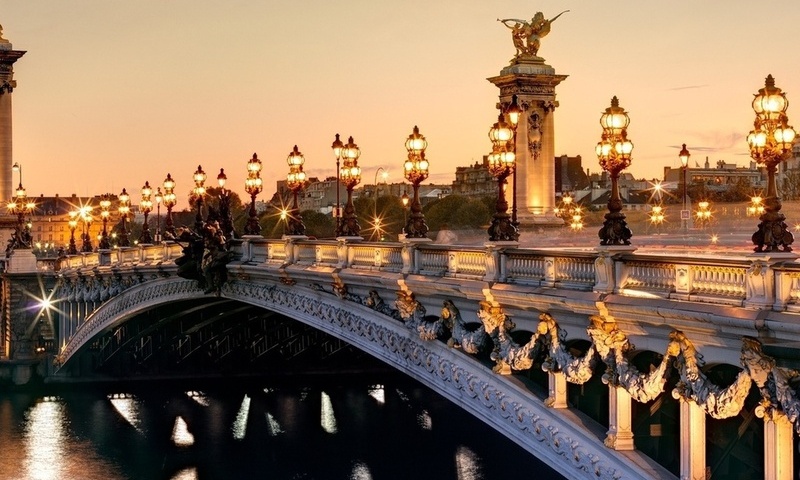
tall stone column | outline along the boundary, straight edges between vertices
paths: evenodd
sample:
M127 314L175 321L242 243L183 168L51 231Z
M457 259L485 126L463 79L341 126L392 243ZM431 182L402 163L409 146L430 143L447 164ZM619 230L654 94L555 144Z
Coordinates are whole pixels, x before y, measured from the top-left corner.
M555 200L555 184L554 111L558 104L555 93L555 87L568 76L557 75L552 67L545 64L543 58L521 56L515 58L510 65L502 69L499 76L487 79L500 89L500 109L507 108L515 94L523 113L518 123L516 141L516 196L518 220L522 226L560 226L564 222L554 214Z
M10 42L2 36L2 29L0 25L0 201L6 202L12 198L14 189L12 183L12 166L13 162L12 145L12 100L11 95L17 83L13 78L13 64L27 52L14 50Z

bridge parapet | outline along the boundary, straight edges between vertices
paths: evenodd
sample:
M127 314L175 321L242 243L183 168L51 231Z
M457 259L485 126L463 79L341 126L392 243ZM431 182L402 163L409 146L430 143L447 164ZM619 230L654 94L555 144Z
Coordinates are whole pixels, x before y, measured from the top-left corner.
M374 271L492 282L502 284L584 291L641 298L655 298L744 307L749 309L800 312L800 265L794 255L765 255L751 254L703 255L638 253L628 249L617 251L601 248L557 249L533 249L491 244L470 247L424 244L285 239L273 240L258 238L237 242L234 249L243 264L283 267L291 265ZM173 242L74 255L50 261L37 261L37 270L57 273L70 270L92 269L103 266L152 265L173 261L181 255L181 246Z
M510 284L618 294L623 296L659 298L762 309L800 311L800 266L794 255L725 254L689 256L685 251L675 255L640 253L628 249L616 250L604 248L556 249L533 249L491 244L470 247L423 244L380 243L319 240L259 240L244 241L242 261L247 264L324 266L342 269L361 269L436 277L452 277Z

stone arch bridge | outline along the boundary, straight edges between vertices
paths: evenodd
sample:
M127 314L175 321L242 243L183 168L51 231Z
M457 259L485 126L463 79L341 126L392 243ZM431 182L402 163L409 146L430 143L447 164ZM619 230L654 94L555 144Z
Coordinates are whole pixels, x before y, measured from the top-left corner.
M180 246L169 243L36 261L19 249L7 259L3 279L0 373L21 384L36 370L52 382L80 375L125 353L143 361L153 354L155 338L165 339L178 360L202 348L221 356L236 353L257 357L275 348L294 350L313 347L330 353L348 344L415 378L495 428L569 478L699 478L734 471L770 478L793 477L794 432L800 428L800 407L793 381L800 372L796 345L800 337L800 266L792 255L674 255L623 248L563 249L522 249L513 243L491 243L478 247L453 247L422 242L372 243L347 239L311 241L303 238L246 238L235 245L236 260L228 264L228 280L217 293L207 294L193 281L176 276ZM270 319L276 313L310 327L303 333ZM235 326L251 320L246 336ZM185 325L167 336L168 325ZM308 332L324 332L323 340Z

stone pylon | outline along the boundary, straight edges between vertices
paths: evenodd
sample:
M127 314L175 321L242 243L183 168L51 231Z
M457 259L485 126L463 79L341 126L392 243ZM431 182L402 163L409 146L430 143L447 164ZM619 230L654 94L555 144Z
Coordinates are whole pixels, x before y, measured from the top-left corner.
M2 36L2 26L0 26L0 202L5 202L12 199L14 190L12 183L12 166L13 162L12 143L12 93L17 83L13 78L13 64L27 52L12 49L12 44Z
M509 183L516 181L517 220L522 227L540 226L545 227L562 225L563 221L554 215L555 197L554 112L558 104L555 93L555 87L568 76L557 75L552 67L544 63L544 59L537 56L522 56L513 58L511 65L502 69L499 76L487 78L500 89L500 108L505 110L512 101L512 96L516 94L518 103L523 112L518 124L516 139L516 180L509 179ZM508 188L507 193L512 195L513 189ZM513 199L508 197L510 205Z

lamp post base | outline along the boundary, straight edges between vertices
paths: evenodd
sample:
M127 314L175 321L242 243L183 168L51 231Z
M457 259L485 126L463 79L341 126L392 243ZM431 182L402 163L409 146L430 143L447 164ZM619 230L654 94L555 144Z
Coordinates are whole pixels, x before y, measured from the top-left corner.
M510 216L506 214L495 214L488 231L491 242L506 241L517 242L519 239L519 232L516 226L512 224Z
M791 252L794 238L785 221L785 217L782 213L775 211L766 211L760 218L761 221L758 226L758 230L752 235L752 241L755 246L754 252Z
M630 240L632 236L632 232L625 221L625 215L619 211L615 211L606 214L603 226L599 231L598 235L601 241L600 244L604 246L609 245L630 245Z

